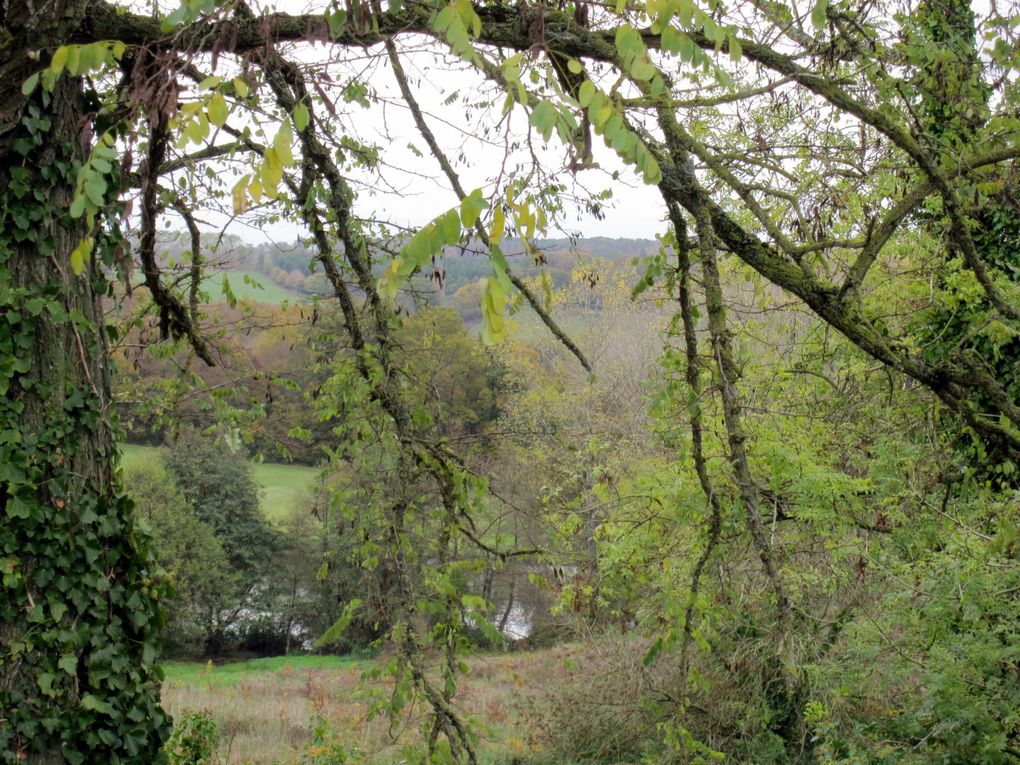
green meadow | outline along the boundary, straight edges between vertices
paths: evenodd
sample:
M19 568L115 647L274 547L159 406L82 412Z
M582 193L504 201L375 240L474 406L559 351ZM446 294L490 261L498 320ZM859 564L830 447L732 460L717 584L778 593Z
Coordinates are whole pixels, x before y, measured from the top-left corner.
M208 294L212 302L225 302L227 291L224 286L224 278L228 282L230 291L237 300L273 304L279 304L286 301L297 302L304 300L305 296L289 290L275 283L264 273L231 271L211 274L202 282L202 287Z
M253 462L252 466L255 480L263 490L260 503L263 512L270 521L280 521L288 517L299 504L305 501L313 492L317 481L318 469L302 465L259 462ZM160 448L127 444L122 446L122 466L127 469L159 459Z

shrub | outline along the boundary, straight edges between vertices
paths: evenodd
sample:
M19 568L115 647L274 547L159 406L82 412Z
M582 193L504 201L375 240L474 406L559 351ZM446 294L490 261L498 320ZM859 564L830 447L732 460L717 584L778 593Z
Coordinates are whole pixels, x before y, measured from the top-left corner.
M645 641L626 637L601 638L564 661L562 670L547 682L525 693L518 702L532 748L546 754L549 762L562 763L574 762L591 763L636 762L661 736L656 725L662 720L662 712L646 701L661 684L670 682L666 662L656 662L653 674L641 662L649 647Z
M356 762L357 750L344 743L341 738L329 725L328 721L319 716L316 721L311 740L306 745L299 765L352 765Z
M205 710L185 715L174 727L172 735L165 745L165 751L168 757L168 765L214 765L220 761L217 755L219 739L218 727L211 713Z

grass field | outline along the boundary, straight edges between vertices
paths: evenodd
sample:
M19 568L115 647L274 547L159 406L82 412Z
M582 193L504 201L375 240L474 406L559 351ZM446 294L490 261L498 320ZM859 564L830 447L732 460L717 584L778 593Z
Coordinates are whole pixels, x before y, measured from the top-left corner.
M215 666L201 663L168 663L163 690L163 706L176 719L191 711L210 710L220 731L220 754L223 763L254 765L292 765L320 760L301 760L316 724L324 722L345 747L359 752L350 765L395 765L406 761L401 748L418 738L421 706L411 710L409 718L392 729L384 716L369 719L369 708L376 700L388 698L389 682L364 678L364 673L376 664L372 660L309 656L266 659ZM542 761L518 702L530 684L552 681L568 673L572 648L563 646L551 650L469 658L469 673L461 682L455 702L460 711L474 718L480 737L477 745L480 765L520 765Z
M269 678L282 681L294 673L313 671L330 673L358 669L360 664L356 660L346 657L308 655L304 656L286 656L255 659L221 664L190 662L167 662L162 665L165 673L165 682L182 686L223 688L243 683Z
M273 521L278 521L287 518L298 504L306 499L312 492L316 484L318 472L316 468L299 465L272 463L253 463L253 476L263 490L260 506L267 518ZM122 465L127 469L159 458L159 448L155 447L131 445L122 446Z
M225 301L225 291L223 287L224 276L228 279L231 292L239 300L275 304L279 304L285 301L296 302L306 299L305 297L276 284L264 273L231 271L211 274L202 283L203 289L209 293L212 302Z

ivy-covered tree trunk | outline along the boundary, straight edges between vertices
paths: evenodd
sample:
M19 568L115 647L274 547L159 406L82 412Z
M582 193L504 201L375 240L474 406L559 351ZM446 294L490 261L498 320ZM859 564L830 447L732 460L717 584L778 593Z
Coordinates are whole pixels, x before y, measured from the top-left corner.
M159 588L146 538L136 532L134 508L118 488L106 343L100 300L107 284L101 270L87 262L83 269L72 267L72 254L88 232L67 214L75 188L76 170L90 142L85 95L79 79L59 80L52 92L22 96L21 82L44 64L64 29L72 29L86 9L82 0L67 0L39 6L15 2L5 4L0 34L0 577L0 762L63 763L156 763L169 720L159 706L157 643L162 617L156 598Z

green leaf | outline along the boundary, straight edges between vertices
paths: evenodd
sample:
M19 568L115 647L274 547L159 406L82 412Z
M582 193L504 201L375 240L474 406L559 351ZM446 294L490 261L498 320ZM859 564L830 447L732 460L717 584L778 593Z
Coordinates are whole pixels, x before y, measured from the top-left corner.
M489 241L490 245L498 245L502 238L504 233L505 223L505 214L501 206L497 205L494 211L492 223L489 232Z
M356 611L361 606L361 600L356 598L350 601L345 607L340 617L331 627L327 629L319 639L315 641L315 647L321 647L335 642L340 639L350 623Z
M26 79L22 86L21 91L23 95L28 96L34 91L37 86L39 79L39 73L37 72Z
M79 193L73 200L69 209L69 214L71 218L76 219L80 218L84 214L85 206L85 196Z
M26 519L30 517L31 513L31 507L17 496L14 496L9 498L6 504L6 513L9 517L21 519Z
M506 320L503 314L506 306L508 296L498 278L484 278L481 280L482 286L482 297L480 302L482 311L483 324L482 329L482 339L484 343L492 345L500 342L506 337Z
M661 638L658 638L650 647L643 659L643 665L646 667L652 664L660 654L663 648L663 642Z
M87 197L97 208L102 207L105 203L105 196L108 186L105 180L98 173L89 173L86 179L83 187Z
M578 102L582 108L587 108L591 102L596 92L597 92L594 84L589 80L585 80L585 82L581 84L578 94Z
M655 68L648 60L635 60L635 62L631 69L631 73L636 80L643 81L649 81L655 74Z
M550 100L544 100L537 104L533 111L529 121L532 125L538 129L544 140L548 141L555 127L557 112L555 107Z
M583 65L576 59L572 58L568 60L567 66L570 72L574 74L581 74L583 71Z
M811 11L811 20L813 25L816 29L820 29L825 26L827 18L828 0L817 0Z
M679 52L680 48L680 40L683 35L672 26L666 26L661 35L661 45L663 50L670 53L675 54Z
M594 98L589 108L589 114L593 123L596 128L602 128L613 115L614 111L612 103L604 95L600 94L601 98Z
M78 660L76 654L64 654L58 661L58 667L69 675L74 675L76 672Z
M738 61L742 58L742 45L739 39L734 34L729 37L728 47L731 60Z
M481 213L488 205L487 201L484 198L480 189L475 189L467 196L462 200L460 210L461 219L465 227L471 228L475 225Z
M459 240L461 232L461 219L456 210L450 210L440 218L439 225L444 243L449 244L454 243Z
M99 712L111 716L115 715L115 708L108 702L103 701L98 697L90 693L86 693L82 698L80 704L81 708L86 710Z
M42 672L38 677L37 682L44 695L49 696L54 696L55 694L52 685L55 679L56 679L54 674L47 672Z
M308 109L303 102L297 104L294 110L293 117L295 126L298 132L304 132L310 121L310 114Z
M433 23L433 27L434 31L441 33L445 32L452 24L456 17L456 12L453 6L447 6L437 15Z

